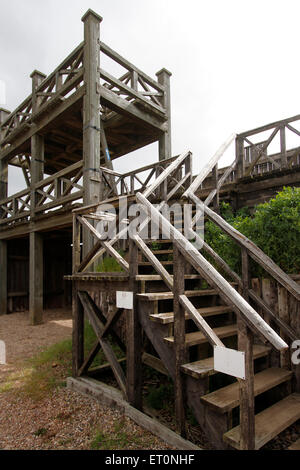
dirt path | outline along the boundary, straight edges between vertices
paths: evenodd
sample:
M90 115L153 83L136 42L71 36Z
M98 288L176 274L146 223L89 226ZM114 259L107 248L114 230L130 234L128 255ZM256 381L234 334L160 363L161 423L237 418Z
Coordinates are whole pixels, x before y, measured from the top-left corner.
M93 442L94 448L107 449L171 449L167 445L150 433L145 431L119 412L108 408L101 405L93 399L82 396L63 387L59 388L45 396L42 400L36 401L27 397L16 395L14 388L0 393L0 449L90 449ZM44 316L45 324L33 327L28 325L28 315L24 313L17 313L10 315L0 316L0 340L5 341L7 354L7 365L0 365L0 385L15 373L20 373L24 359L31 357L41 349L71 337L72 328L71 311L61 310L46 311Z

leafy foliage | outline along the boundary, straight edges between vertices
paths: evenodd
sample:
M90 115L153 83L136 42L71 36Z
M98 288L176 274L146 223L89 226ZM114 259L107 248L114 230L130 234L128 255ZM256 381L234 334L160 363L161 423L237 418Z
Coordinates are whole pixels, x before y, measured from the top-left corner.
M257 206L253 216L250 216L248 208L244 208L235 215L233 213L229 204L223 203L221 207L221 214L231 225L251 240L258 246L277 264L286 272L291 274L300 272L300 188L285 187L276 197L265 203ZM230 267L238 273L241 273L241 264L240 249L237 244L233 241L211 221L207 221L205 228L205 239L210 246L228 263ZM263 270L253 263L251 266L251 274L254 276L263 276Z

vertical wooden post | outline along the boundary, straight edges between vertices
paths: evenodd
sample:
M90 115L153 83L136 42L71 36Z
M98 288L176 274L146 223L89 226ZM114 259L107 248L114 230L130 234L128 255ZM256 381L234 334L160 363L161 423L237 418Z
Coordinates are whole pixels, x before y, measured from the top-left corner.
M78 372L84 360L84 310L78 295L76 283L72 282L72 311L73 319L72 342L72 373L74 377L78 377ZM78 270L81 261L80 250L80 244L81 240L80 231L80 224L76 218L76 214L73 214L73 242L72 259L72 273L75 274Z
M286 142L286 138L285 127L283 124L280 128L280 138L281 156L281 164L282 168L286 168L287 166L287 159Z
M244 144L243 139L238 136L236 138L236 151L237 171L237 175L238 179L242 178L244 176L245 172L245 167L244 148Z
M35 232L31 232L29 236L30 238L30 251L29 274L29 320L31 325L37 325L42 323L43 319L43 238L41 233Z
M40 100L40 99L37 95L36 91L39 86L46 77L46 75L37 70L34 70L30 76L32 80L32 113L34 114L37 110L39 106Z
M163 68L163 69L156 73L158 83L165 87L165 91L162 101L161 99L162 105L166 110L167 122L168 130L160 137L159 142L159 160L163 160L171 157L172 150L171 145L171 108L170 85L170 77L173 75L167 69Z
M129 403L138 409L142 409L142 331L138 316L137 291L138 287L136 279L136 276L138 272L138 249L132 238L129 241L129 261L130 269L129 273L130 277L130 291L133 292L133 309L126 311L127 321L127 338L126 359L127 381L127 395Z
M218 168L218 164L216 164L212 171L213 183L214 188L217 189L218 182L218 172L219 174ZM213 209L215 212L219 212L219 191L217 190L217 192L214 198L213 203Z
M240 450L254 450L255 446L255 421L254 398L254 374L253 351L253 335L251 331L239 317L238 320L238 349L245 352L245 380L240 380L240 421L241 433ZM249 298L250 276L249 257L246 249L242 248L242 272L243 296L248 302Z
M7 313L7 240L1 240L0 243L0 315ZM2 159L0 159L0 201L7 198L8 192L8 163ZM4 121L10 113L2 108L0 108L0 126ZM2 212L0 208L0 215L2 215ZM0 137L1 140L1 134Z
M100 142L101 138L100 117L100 96L99 92L100 76L100 25L102 18L93 11L89 9L82 18L84 25L84 54L83 61L84 73L85 93L83 101L83 159L84 163L83 176L83 186L84 190L83 201L84 205L89 205L100 201L101 186L100 169ZM83 230L83 250L85 256L93 246L93 238L89 231Z
M2 133L2 129L1 127L3 123L7 118L10 114L10 111L7 110L3 108L0 108L0 149L1 147Z
M255 450L255 421L254 398L254 376L253 353L253 335L251 331L240 318L238 320L238 349L245 352L245 380L240 380L240 427L241 431L240 448L242 450Z
M0 264L1 268L0 277L0 315L6 314L7 312L7 241L5 240L1 240L0 243Z
M280 319L288 325L290 325L290 318L288 304L288 292L285 288L278 284L278 314ZM289 369L291 364L290 363L290 352L291 351L287 350L280 353L280 367L283 368ZM280 329L280 335L282 339L288 343L290 342L289 337Z
M32 231L29 236L29 253L30 257L29 276L29 320L31 325L37 325L42 323L43 319L43 239L40 233ZM33 223L35 214L35 208L38 198L35 191L35 184L43 179L44 175L44 137L35 133L31 138L31 188L30 211L31 220ZM37 111L39 104L39 100L36 94L37 88L46 76L40 72L35 70L31 75L32 81L32 110L33 114Z
M78 296L78 292L76 284L73 281L72 306L73 319L72 342L72 371L73 377L78 377L78 372L82 365L84 361L84 310L80 300Z
M173 303L174 311L174 332L175 354L175 407L176 425L177 431L184 437L186 433L185 424L186 415L185 417L185 406L186 402L185 397L184 382L184 378L181 372L181 367L186 361L185 329L185 312L179 301L179 296L185 293L185 281L184 277L185 259L174 243L173 247L174 271L174 289L173 287L174 297Z

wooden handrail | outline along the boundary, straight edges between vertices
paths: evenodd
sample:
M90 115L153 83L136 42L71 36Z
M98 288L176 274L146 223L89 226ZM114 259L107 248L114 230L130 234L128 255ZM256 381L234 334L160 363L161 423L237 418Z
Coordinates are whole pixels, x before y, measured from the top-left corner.
M270 258L248 238L233 227L220 216L205 205L203 205L204 210L206 215L228 235L241 246L245 248L250 256L262 267L270 274L298 300L300 300L300 286L288 275ZM195 204L202 204L198 197L193 194L188 195Z
M186 199L190 193L195 193L199 187L215 166L223 155L226 150L236 138L236 134L231 134L229 138L227 139L213 156L204 166L199 174L194 180L193 182L183 195Z
M220 295L225 301L227 305L231 305L236 313L241 315L246 324L257 333L261 335L266 339L279 351L287 349L289 347L280 337L260 316L248 303L220 274L198 251L161 213L149 202L143 194L137 193L136 197L141 204L145 207L145 211L150 217L155 216L163 233L168 234L183 255L192 265L209 283L213 285Z

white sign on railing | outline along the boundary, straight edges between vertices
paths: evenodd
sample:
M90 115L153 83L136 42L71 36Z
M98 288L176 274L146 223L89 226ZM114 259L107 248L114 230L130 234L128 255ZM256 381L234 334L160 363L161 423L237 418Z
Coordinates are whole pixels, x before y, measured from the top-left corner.
M245 353L240 351L218 346L214 346L214 370L232 376L245 380Z
M133 292L117 291L116 294L116 304L117 308L128 309L130 310L133 309Z

